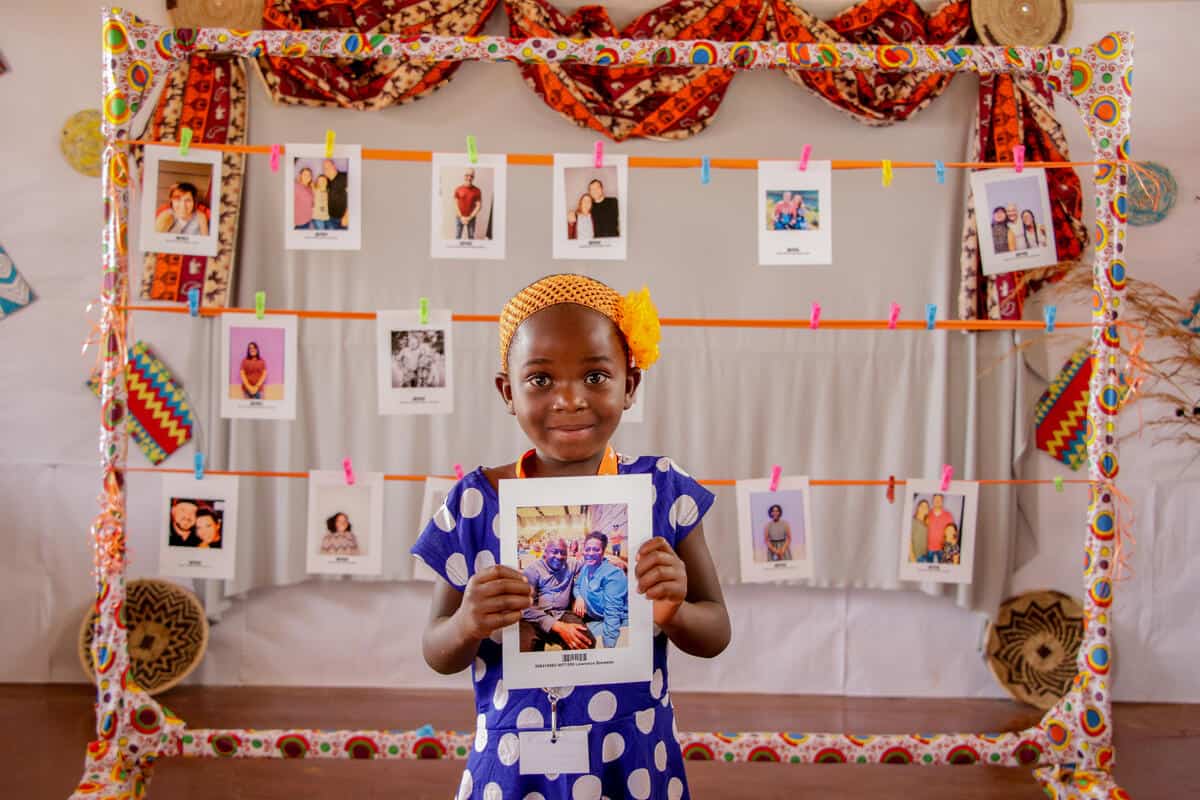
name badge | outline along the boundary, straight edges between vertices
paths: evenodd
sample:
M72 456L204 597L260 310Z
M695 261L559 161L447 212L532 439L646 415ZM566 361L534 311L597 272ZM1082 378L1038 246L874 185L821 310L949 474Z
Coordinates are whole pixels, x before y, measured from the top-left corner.
M551 741L551 731L524 731L519 733L519 771L521 775L544 775L589 773L590 769L588 749L588 731L564 729L558 732L557 741Z

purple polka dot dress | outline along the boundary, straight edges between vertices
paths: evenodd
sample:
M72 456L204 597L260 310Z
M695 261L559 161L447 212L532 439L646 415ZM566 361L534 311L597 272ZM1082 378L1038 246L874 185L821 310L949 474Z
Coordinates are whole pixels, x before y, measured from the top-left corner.
M667 675L668 638L659 632L653 640L653 677L649 682L576 687L558 701L559 728L580 728L588 730L590 773L566 775L519 775L519 731L550 729L549 700L542 689L507 690L503 684L500 632L481 643L472 670L476 701L476 736L456 796L457 800L595 800L624 798L678 800L689 797L682 756L677 740ZM498 563L499 498L481 468L458 481L411 551L460 591L474 573ZM662 536L674 547L704 519L714 496L668 458L618 456L618 474L651 474L654 500L652 515L653 535Z

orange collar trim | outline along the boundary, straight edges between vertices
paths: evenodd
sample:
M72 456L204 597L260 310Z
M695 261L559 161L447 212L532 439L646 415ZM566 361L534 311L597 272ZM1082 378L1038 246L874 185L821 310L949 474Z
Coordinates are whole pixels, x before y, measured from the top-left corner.
M606 450L599 467L597 474L601 476L618 474L618 463L616 454L611 445L606 447ZM526 462L535 455L536 449L530 449L516 462L516 477L519 479L527 478L528 476L525 466Z

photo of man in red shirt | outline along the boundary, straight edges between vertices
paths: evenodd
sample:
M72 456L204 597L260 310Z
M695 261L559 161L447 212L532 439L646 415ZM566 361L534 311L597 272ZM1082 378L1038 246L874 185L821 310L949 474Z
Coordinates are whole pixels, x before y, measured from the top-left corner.
M464 230L468 239L475 239L475 235L477 218L482 206L482 191L474 185L475 175L474 168L469 168L464 172L463 183L454 190L454 197L456 205L455 234L455 239L464 239Z

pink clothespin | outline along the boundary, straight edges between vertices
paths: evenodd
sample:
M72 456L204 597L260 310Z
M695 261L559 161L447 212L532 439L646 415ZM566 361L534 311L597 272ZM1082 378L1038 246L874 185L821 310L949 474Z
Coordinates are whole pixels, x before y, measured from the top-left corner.
M455 463L453 466L454 470L455 478L460 481L464 478L464 473L462 465L459 463Z
M821 305L817 302L811 302L810 329L815 330L819 328L821 312Z
M342 465L344 472L346 485L353 486L355 482L355 477L351 460L349 457L343 459Z
M777 491L781 475L781 468L778 464L772 467L769 486L769 491L773 492Z
M811 144L805 144L802 149L800 159L798 166L799 171L806 171L808 166L812 150Z
M893 302L890 305L889 317L887 327L891 330L895 330L897 326L898 320L901 310L900 304Z
M278 172L281 152L281 148L279 144L271 144L270 161L270 168L272 172Z
M604 144L602 140L597 140L594 146L594 166L597 170L603 167L604 153Z
M1013 147L1013 160L1015 172L1019 174L1023 172L1025 161L1025 151L1026 149L1024 145L1017 145Z
M948 464L943 466L942 477L941 479L940 490L945 493L948 489L953 476L953 467Z
M895 500L895 493L896 481L894 475L890 475L888 479L888 484L886 492L886 496L889 504L894 504Z

